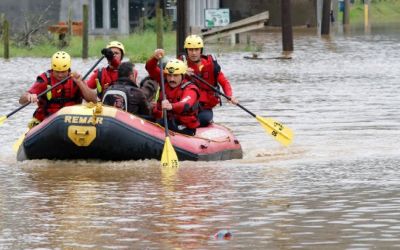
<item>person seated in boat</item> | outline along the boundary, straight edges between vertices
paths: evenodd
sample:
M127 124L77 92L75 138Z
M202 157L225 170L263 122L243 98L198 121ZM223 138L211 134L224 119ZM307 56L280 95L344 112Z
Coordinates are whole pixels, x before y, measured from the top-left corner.
M96 101L96 95L88 87L82 79L81 75L76 72L71 72L71 58L69 54L63 51L58 51L51 57L51 69L37 76L36 80L27 92L22 95L19 100L19 104L25 104L29 102L38 104L38 107L34 113L33 118L29 125L30 128L38 124L47 117L61 109L63 107L82 103L82 96L87 102ZM38 95L54 85L66 79L67 77L69 79L64 83L55 88L38 98Z
M219 89L221 85L224 94L231 98L230 103L237 104L238 100L233 95L232 88L230 83L223 73L219 64L213 55L207 55L203 54L204 47L204 43L201 37L197 35L190 35L185 38L184 44L185 54L177 57L187 63L188 69L186 74L190 76L194 74L202 78L211 85ZM220 96L212 89L205 84L193 78L190 79L200 88L200 105L199 118L201 127L204 127L211 123L213 119L213 113L212 109L218 104L221 104Z
M108 87L112 85L118 78L118 68L122 62L123 58L125 54L125 50L124 46L121 42L117 41L110 41L106 46L106 48L102 49L101 53L105 56L108 62L107 66L94 70L87 81L87 85L92 89L96 90L99 100L102 100L103 95ZM135 69L135 81L136 83L137 72Z
M159 124L164 125L164 120L162 119L163 109L167 109L168 125L171 130L184 134L191 135L195 134L196 130L200 125L198 118L198 102L200 94L197 86L185 78L187 67L183 61L177 59L173 59L168 61L163 71L167 84L164 85L166 98L165 101L161 92L156 103L153 108L153 115ZM146 68L151 78L156 80L162 85L161 80L160 69L157 65L157 60L154 56L146 62Z
M154 80L149 76L147 76L141 80L139 84L140 89L143 91L146 97L148 102L151 103L156 102L158 98L159 90L160 90L158 82Z
M135 115L137 115L145 117L150 115L150 105L144 92L140 89L136 83L136 76L134 66L134 64L130 62L122 62L118 69L118 78L105 92L102 100L104 104L116 107L124 110Z

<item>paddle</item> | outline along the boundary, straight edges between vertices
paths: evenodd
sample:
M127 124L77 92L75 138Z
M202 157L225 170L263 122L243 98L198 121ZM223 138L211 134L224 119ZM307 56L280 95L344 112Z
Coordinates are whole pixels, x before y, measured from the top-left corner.
M32 102L27 102L8 114L4 116L0 117L0 125L4 123L4 121L14 114L16 113L30 104ZM69 76L65 78L51 87L42 92L37 95L38 98L44 95L48 92L69 80L71 76ZM103 55L92 67L85 75L83 78L83 81L90 73L100 62L104 57Z
M161 166L164 167L173 168L177 168L179 167L179 163L178 158L174 149L170 141L169 134L168 126L167 111L164 107L163 110L163 114L165 133L165 140L162 154L161 159ZM161 84L161 89L163 96L163 100L166 100L165 87L163 68L161 59L159 59L159 63Z
M269 134L273 136L277 141L286 146L287 146L292 143L293 137L293 133L291 129L286 127L281 123L276 121L271 118L264 118L253 113L241 105L240 103L234 104L239 107L257 119L257 120ZM218 89L207 82L202 78L201 77L194 74L193 77L200 81L219 94L223 96L231 102L231 98L227 96Z
M15 110L11 112L7 115L0 118L0 125L9 117L30 104L30 102L27 102L27 103L21 106ZM66 82L70 77L69 75L68 77L67 77L54 85L50 88L49 88L42 92L36 97L40 98L39 97L44 95L49 91ZM13 145L13 150L16 151L17 151L23 141L25 137L26 132L25 131ZM87 78L88 76L99 63L103 60L105 56L103 54L103 56L98 59L98 60L89 70L82 78L83 80Z
M25 135L29 130L29 128L27 128L25 132L22 133L18 139L14 142L13 147L12 147L14 152L17 152L25 137Z

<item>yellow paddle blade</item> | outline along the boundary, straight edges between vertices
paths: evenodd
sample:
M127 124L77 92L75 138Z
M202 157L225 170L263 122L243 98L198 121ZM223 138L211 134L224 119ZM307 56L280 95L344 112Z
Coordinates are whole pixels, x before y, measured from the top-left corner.
M24 132L15 142L13 145L13 148L14 152L17 152L25 137L26 132Z
M267 132L268 133L272 135L277 141L286 146L290 145L292 143L293 137L293 133L291 129L286 127L281 123L276 121L271 118L266 119L257 115L256 118L258 121L264 128Z
M6 116L2 116L1 118L0 116L0 125L4 123L4 121L8 118Z
M164 167L177 168L179 167L179 163L178 158L174 149L172 145L168 136L165 139L165 141L161 159L161 166Z

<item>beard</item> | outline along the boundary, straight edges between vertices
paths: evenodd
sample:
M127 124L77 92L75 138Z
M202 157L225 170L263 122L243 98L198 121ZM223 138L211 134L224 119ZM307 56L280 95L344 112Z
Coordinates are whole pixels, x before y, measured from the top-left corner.
M176 88L179 84L175 81L168 81L169 86L172 88Z

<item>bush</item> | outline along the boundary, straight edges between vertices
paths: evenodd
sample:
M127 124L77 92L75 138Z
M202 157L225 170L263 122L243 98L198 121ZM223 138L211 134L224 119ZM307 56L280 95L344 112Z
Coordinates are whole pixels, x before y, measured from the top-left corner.
M156 32L156 24L157 20L154 16L153 18L144 18L143 21L144 25L143 26L144 31ZM168 17L169 16L164 16L163 19L163 31L166 32L172 31L173 27L173 25L172 18Z

